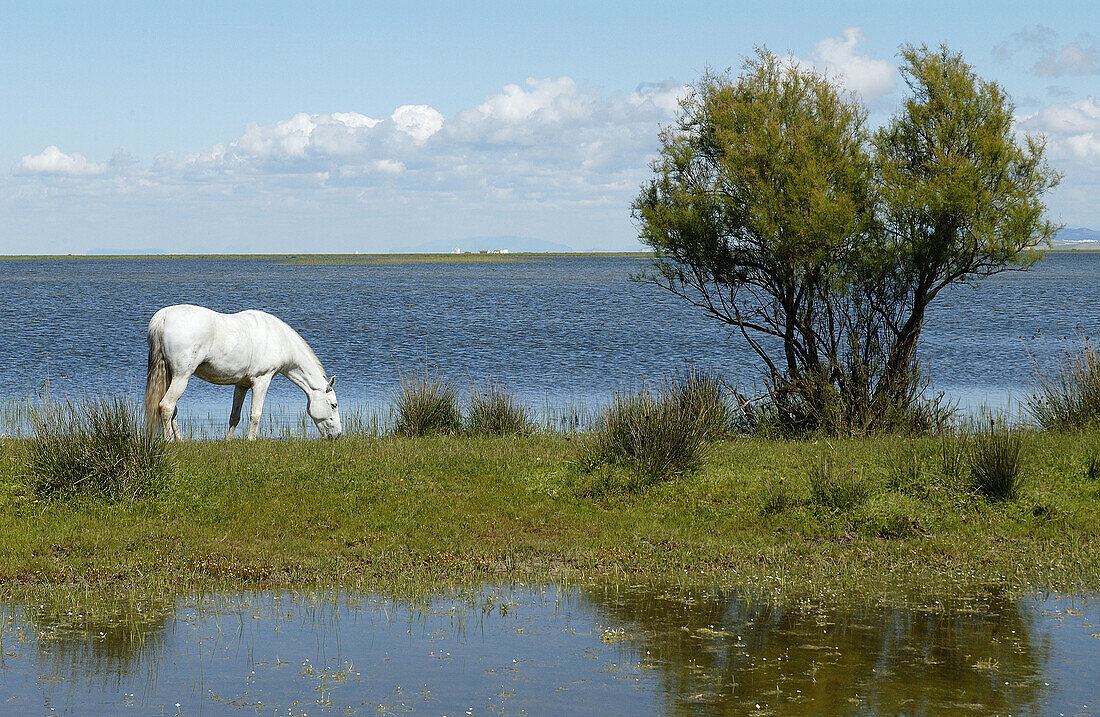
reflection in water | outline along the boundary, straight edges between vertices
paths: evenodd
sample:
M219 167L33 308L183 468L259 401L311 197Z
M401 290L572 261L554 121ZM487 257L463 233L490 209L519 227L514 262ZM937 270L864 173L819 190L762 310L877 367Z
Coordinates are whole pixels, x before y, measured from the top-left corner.
M107 610L108 618L10 603L0 610L0 681L4 714L116 712L125 705L141 713L218 714L240 711L372 714L380 710L510 714L571 712L757 714L1089 713L1088 695L1100 692L1100 680L1091 668L1100 655L1100 615L1095 598L1010 601L995 592L955 606L912 609L874 605L841 607L810 600L778 606L739 595L600 585L580 587L493 587L412 604L371 596L357 598L335 593L238 595L184 599L173 605L143 604L128 612Z
M163 609L156 609L151 613L140 611L97 617L87 617L80 613L62 616L52 611L33 614L30 622L37 633L37 660L45 671L55 674L83 674L94 680L102 680L106 686L118 687L126 680L142 673L155 680L158 651L165 638L164 631L170 613Z
M599 621L620 625L625 639L643 663L651 665L664 676L667 712L693 714L701 708L724 714L743 714L753 710L826 714L920 714L970 706L982 713L1027 710L1038 705L1043 693L1042 665L1048 661L1050 637L1032 635L1031 616L1023 614L1019 604L994 596L958 611L901 609L877 606L837 609L810 602L781 607L732 596L671 594L600 588L585 590Z

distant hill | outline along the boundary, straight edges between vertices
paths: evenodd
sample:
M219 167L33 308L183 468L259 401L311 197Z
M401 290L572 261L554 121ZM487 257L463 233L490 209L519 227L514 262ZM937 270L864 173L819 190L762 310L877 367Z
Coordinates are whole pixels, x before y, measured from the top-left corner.
M395 253L451 253L456 248L463 252L493 251L506 249L510 252L574 252L573 248L567 245L535 238L510 235L482 236L451 240L437 240L415 245L398 247L390 250Z
M1066 228L1055 234L1051 241L1052 247L1056 249L1067 249L1071 248L1084 249L1100 249L1100 230L1085 228Z

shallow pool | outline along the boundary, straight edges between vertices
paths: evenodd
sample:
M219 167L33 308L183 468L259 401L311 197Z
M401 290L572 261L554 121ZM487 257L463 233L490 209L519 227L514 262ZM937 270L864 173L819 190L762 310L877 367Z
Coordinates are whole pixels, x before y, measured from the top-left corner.
M380 713L475 714L1090 714L1100 711L1100 597L1039 596L1009 601L992 589L982 596L941 604L901 607L870 604L842 607L811 599L778 606L740 594L603 586L496 586L414 602L330 592L207 596L138 604L113 612L97 607L94 618L80 608L8 603L1 607L0 710L3 714L376 714Z

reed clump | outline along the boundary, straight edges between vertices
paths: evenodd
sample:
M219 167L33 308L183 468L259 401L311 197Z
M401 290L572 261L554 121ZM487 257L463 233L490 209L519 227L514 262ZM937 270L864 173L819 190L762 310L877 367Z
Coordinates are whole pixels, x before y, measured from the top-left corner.
M617 392L611 403L597 419L595 428L582 444L580 465L583 473L597 476L596 490L640 490L700 469L706 457L705 432L698 414L689 413L679 394L667 387L656 394L643 390Z
M397 435L412 437L438 435L453 435L461 432L462 420L456 386L449 380L425 371L420 371L401 378L401 384L393 396L394 412L394 430Z
M33 490L39 496L47 499L79 494L132 502L162 485L173 471L168 447L159 433L146 431L135 407L123 397L86 398L76 402L51 403L38 407L32 415L32 436L26 446L26 467Z
M491 382L473 389L470 396L470 406L466 421L467 432L471 435L528 435L534 431L534 422L531 409L514 398L503 385Z
M1027 411L1040 427L1048 430L1059 429L1080 429L1092 426L1100 426L1100 353L1086 339L1082 352L1076 356L1067 356L1053 374L1039 373L1039 387L1026 403Z
M979 426L970 431L968 461L970 487L979 494L991 500L1012 500L1017 498L1022 480L1021 463L1023 436L1021 431L1008 425L1005 419L991 416Z
M720 440L729 437L733 432L736 414L722 380L718 375L692 369L668 384L667 389L668 396L676 405L677 409L683 418L695 422L698 430L706 441Z

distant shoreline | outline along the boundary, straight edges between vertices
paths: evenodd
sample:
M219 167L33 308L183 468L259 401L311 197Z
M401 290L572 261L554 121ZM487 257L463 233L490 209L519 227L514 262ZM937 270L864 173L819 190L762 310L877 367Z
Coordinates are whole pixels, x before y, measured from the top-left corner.
M544 252L468 253L457 254L449 253L299 253L247 254L52 254L0 255L0 260L29 260L72 259L89 260L112 259L163 259L168 260L191 259L267 259L319 263L326 260L343 263L399 263L424 261L443 262L502 262L548 258L589 257L603 257L648 258L653 256L653 252L639 251L596 251L592 252Z
M0 261L13 260L77 260L129 259L140 260L157 259L172 260L195 259L264 259L281 260L300 265L351 264L437 263L480 263L526 261L541 259L568 258L653 258L654 251L574 251L568 252L450 253L271 253L185 254L0 254ZM1080 247L1063 245L1041 250L1042 253L1067 254L1089 254L1100 253L1100 243L1088 242L1092 246Z

